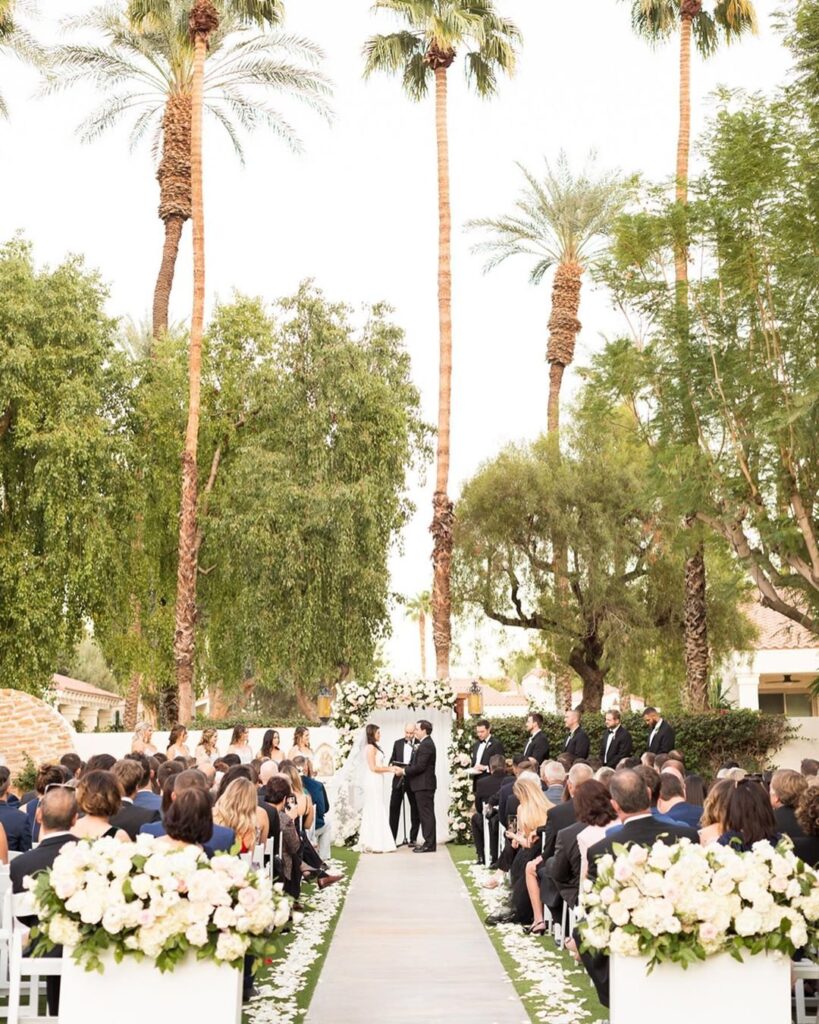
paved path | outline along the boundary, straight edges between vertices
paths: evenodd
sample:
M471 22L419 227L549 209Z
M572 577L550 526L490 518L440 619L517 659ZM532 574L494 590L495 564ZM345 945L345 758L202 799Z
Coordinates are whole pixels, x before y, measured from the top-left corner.
M480 1024L529 1024L529 1018L475 912L467 892L445 848L434 854L416 855L404 847L394 854L361 856L306 1019L307 1024L410 1024L417 1022Z

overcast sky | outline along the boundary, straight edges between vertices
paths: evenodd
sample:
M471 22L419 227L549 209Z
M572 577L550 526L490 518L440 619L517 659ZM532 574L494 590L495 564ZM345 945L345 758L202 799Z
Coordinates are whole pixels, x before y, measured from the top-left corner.
M544 157L553 160L563 148L576 166L594 149L601 165L662 180L674 170L678 63L675 43L654 51L632 35L627 4L616 0L500 0L499 6L523 31L524 44L517 73L491 102L480 101L466 90L460 64L450 74L450 151L452 188L454 352L451 494L485 461L510 441L535 437L545 426L547 367L544 359L549 286L530 287L526 261L511 261L485 278L462 227L469 219L509 210L521 184L516 160L536 171ZM427 419L435 423L437 400L437 206L433 99L409 103L395 79L361 80L361 46L367 35L393 27L389 15L372 13L368 0L288 0L286 29L316 41L326 52L325 71L335 85L333 126L286 102L280 105L300 132L306 151L296 157L275 139L260 133L247 139L247 167L240 167L221 128L206 122L205 182L208 300L229 299L234 288L272 300L293 291L301 280L312 276L331 298L354 304L386 299L404 329ZM0 59L0 89L11 109L11 121L0 124L0 239L21 230L34 244L38 260L57 262L69 251L82 253L111 286L111 313L147 320L163 240L153 162L147 145L129 154L126 126L91 144L80 144L73 129L99 98L87 90L36 100L37 76L7 57ZM770 25L774 0L757 0L760 34L703 62L695 58L692 79L695 136L706 115L709 95L718 84L770 91L787 71L788 57ZM431 472L425 486L413 482L417 513L393 562L394 590L410 596L430 586ZM581 365L618 324L604 295L583 291L577 360ZM497 667L498 644L487 635L464 640L452 674L492 673ZM395 672L418 672L418 633L398 611L388 654ZM55 40L58 20L96 6L86 0L40 0L36 35ZM172 303L172 319L185 319L190 309L190 234L185 231ZM509 646L526 647L525 634L508 637Z

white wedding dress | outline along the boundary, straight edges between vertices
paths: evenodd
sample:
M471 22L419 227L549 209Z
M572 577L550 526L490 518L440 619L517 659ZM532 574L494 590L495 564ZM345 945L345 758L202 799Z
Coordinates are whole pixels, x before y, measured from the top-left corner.
M358 843L353 848L359 852L384 853L396 851L396 845L389 824L387 800L393 777L391 773L372 772L365 760L364 765L362 815ZM375 760L376 767L384 767L384 755L376 749Z

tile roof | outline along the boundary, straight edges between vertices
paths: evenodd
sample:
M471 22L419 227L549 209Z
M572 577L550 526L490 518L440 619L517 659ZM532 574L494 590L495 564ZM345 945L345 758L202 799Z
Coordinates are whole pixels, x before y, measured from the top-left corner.
M752 643L752 647L757 650L778 649L812 649L819 648L819 639L802 626L772 609L764 607L758 599L746 605L743 609L744 614L757 629L759 635Z
M54 674L52 680L55 690L66 692L72 692L100 698L107 698L118 703L124 699L121 696L113 692L96 687L86 682L78 680L59 674Z

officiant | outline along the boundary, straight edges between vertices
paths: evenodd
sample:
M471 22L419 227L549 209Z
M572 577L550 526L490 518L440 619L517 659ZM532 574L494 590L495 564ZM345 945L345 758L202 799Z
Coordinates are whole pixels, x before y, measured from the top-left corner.
M410 823L409 844L416 845L420 821L415 793L408 786L405 777L401 775L393 778L390 803L389 818L390 827L394 838L398 843L398 832L405 795L409 801L410 811ZM394 744L390 764L405 767L409 764L416 744L414 722L408 722L404 728L404 738L397 739Z

